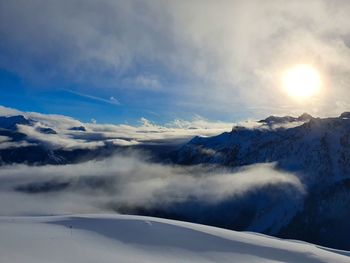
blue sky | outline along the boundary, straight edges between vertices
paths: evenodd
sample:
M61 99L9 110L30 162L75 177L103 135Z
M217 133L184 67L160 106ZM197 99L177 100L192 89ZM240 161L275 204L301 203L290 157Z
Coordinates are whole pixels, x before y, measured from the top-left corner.
M296 115L306 111L316 116L335 115L349 109L348 85L350 81L350 5L348 1L338 1L330 5L328 1L295 1L286 4L276 1L181 1L128 1L106 0L68 1L18 0L20 1L0 1L0 104L26 111L33 111L68 115L83 121L95 119L99 122L124 123L135 124L142 117L161 123L166 123L177 118L190 120L198 115L211 120L232 121L261 118L271 114L289 114ZM323 91L303 103L291 99L281 88L280 81L281 72L299 63L311 64L322 74Z
M99 122L106 123L123 123L136 124L139 119L143 117L161 123L165 123L169 121L182 116L189 114L178 109L177 112L172 112L173 105L170 97L160 92L146 91L130 92L123 92L101 91L97 88L91 87L87 92L83 89L71 88L69 84L65 83L49 84L50 88L43 87L27 81L15 74L1 69L0 74L1 95L0 100L1 105L25 111L33 111L43 113L61 114L73 117L85 122L89 122L93 119ZM190 117L194 117L196 113L192 113Z

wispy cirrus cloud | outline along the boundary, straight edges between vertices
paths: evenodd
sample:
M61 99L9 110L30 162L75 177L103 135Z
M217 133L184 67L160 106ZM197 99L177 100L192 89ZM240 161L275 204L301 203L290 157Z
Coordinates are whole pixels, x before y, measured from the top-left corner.
M75 90L65 89L65 91L83 98L86 98L95 101L109 104L114 105L120 105L120 102L114 96L110 96L109 99L103 98L96 96L80 92L74 91Z

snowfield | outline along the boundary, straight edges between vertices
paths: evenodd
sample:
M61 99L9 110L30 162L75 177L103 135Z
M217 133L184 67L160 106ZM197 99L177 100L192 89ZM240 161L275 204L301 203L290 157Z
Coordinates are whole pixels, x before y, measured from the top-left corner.
M71 215L67 216L6 217L0 217L0 262L24 262L28 263L49 262L111 262L116 263L133 262L163 262L167 263L176 262L295 262L301 263L326 262L350 262L350 252L335 250L321 247L303 242L279 239L252 233L231 231L202 225L149 217L122 215Z

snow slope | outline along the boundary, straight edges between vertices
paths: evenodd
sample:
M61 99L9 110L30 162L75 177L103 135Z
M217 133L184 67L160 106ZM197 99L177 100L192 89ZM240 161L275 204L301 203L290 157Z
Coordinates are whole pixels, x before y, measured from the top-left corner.
M327 262L350 262L350 252L333 250L301 242L283 240L255 234L231 231L207 226L170 220L147 217L118 215L75 215L73 216L4 217L0 217L0 262L46 262L116 262L120 263L127 262L264 262L296 262L300 263Z

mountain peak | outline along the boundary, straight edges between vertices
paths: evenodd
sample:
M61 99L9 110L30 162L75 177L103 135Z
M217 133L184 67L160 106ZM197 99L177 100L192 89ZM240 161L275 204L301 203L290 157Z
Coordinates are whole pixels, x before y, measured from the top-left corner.
M257 121L260 123L263 123L269 125L278 124L282 124L290 122L295 122L304 121L302 122L308 121L315 118L311 116L311 115L307 113L304 113L298 117L287 116L283 116L281 117L272 115L262 120Z
M292 122L296 120L296 117L286 116L281 117L272 115L262 120L257 121L260 123L264 123L268 125L277 124L285 123L290 122Z
M86 130L87 129L83 126L79 126L75 127L72 127L67 130L76 131L81 131L85 132Z
M12 130L16 130L17 128L16 124L29 125L33 122L30 120L29 120L22 115L16 115L14 116L0 116L0 128Z
M350 112L344 112L338 117L345 119L343 118L350 119Z
M314 118L313 116L307 113L304 113L297 118L297 119L301 121L308 121Z

